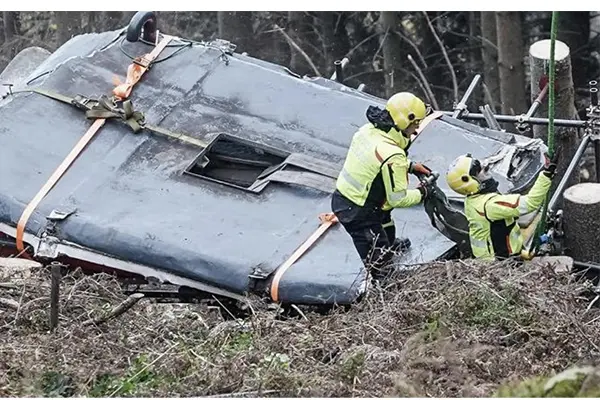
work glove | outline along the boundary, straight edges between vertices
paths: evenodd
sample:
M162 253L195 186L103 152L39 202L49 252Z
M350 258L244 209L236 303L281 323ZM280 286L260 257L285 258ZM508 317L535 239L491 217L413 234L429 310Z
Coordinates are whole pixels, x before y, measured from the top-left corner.
M428 176L430 175L432 171L428 167L423 164L419 163L411 162L409 166L409 173L416 175L423 175Z
M417 186L417 190L419 190L421 194L421 201L423 201L429 197L431 191L427 184L424 182L422 182Z
M557 165L555 160L556 156L552 159L550 159L549 155L546 153L544 153L545 161L544 167L543 171L544 175L551 179L553 178L556 172Z

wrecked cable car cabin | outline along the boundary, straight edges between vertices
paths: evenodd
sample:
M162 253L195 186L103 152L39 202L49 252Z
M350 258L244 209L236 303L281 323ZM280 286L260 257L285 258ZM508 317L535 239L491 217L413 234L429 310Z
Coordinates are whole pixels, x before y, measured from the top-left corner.
M52 54L42 55L28 48L18 55L0 76L4 94L0 104L0 232L4 254L24 254L47 261L55 260L91 269L101 268L193 289L204 294L243 300L249 292L284 303L307 304L347 304L355 301L365 292L370 278L353 245L352 240L339 224L333 224L315 243L298 253L297 249L320 228L319 214L330 212L330 197L354 132L366 122L365 113L369 105L384 106L386 101L329 79L301 77L286 68L234 52L233 46L227 41L197 42L161 34L155 41L138 40L125 30L75 36ZM444 115L426 124L410 149L409 156L442 173L457 155L469 151L478 157L499 156L494 170L503 191L525 191L542 167L544 149L527 138L484 128ZM394 261L399 265L413 265L451 256L457 245L439 232L421 206L393 211L398 233L409 237L413 247ZM126 88L126 108L106 100L115 93L115 76L123 83L130 68L142 73L141 79ZM411 188L419 182L410 177ZM446 191L443 178L438 185Z

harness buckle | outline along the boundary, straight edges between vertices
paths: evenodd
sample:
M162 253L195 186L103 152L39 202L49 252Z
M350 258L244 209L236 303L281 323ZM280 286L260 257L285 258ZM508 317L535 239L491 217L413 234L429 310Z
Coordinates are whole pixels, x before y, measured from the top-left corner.
M146 69L149 69L152 62L152 60L151 60L144 55L145 56L137 57L134 60L133 58L133 63L138 65Z
M72 103L75 107L84 111L90 110L90 109L94 106L89 103L96 102L86 97L78 94L73 98Z

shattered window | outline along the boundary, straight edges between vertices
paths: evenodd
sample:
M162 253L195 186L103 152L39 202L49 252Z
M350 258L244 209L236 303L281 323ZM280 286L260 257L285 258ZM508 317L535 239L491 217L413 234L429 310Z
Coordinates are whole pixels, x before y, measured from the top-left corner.
M257 180L280 167L288 155L286 152L280 151L249 141L225 134L219 134L198 156L186 170L186 174L242 189L249 189Z

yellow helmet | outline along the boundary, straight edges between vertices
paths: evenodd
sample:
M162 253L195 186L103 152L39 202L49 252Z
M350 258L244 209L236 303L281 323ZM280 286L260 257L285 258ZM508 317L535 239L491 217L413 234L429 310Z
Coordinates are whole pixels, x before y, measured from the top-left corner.
M385 108L390 114L394 122L399 129L402 130L406 129L411 123L416 122L418 123L426 117L428 111L427 107L423 101L412 93L406 92L399 92L390 97Z
M452 162L446 174L446 181L450 188L456 192L463 195L471 195L480 192L480 182L475 178L481 169L481 163L472 157L470 153L465 155L461 155Z

